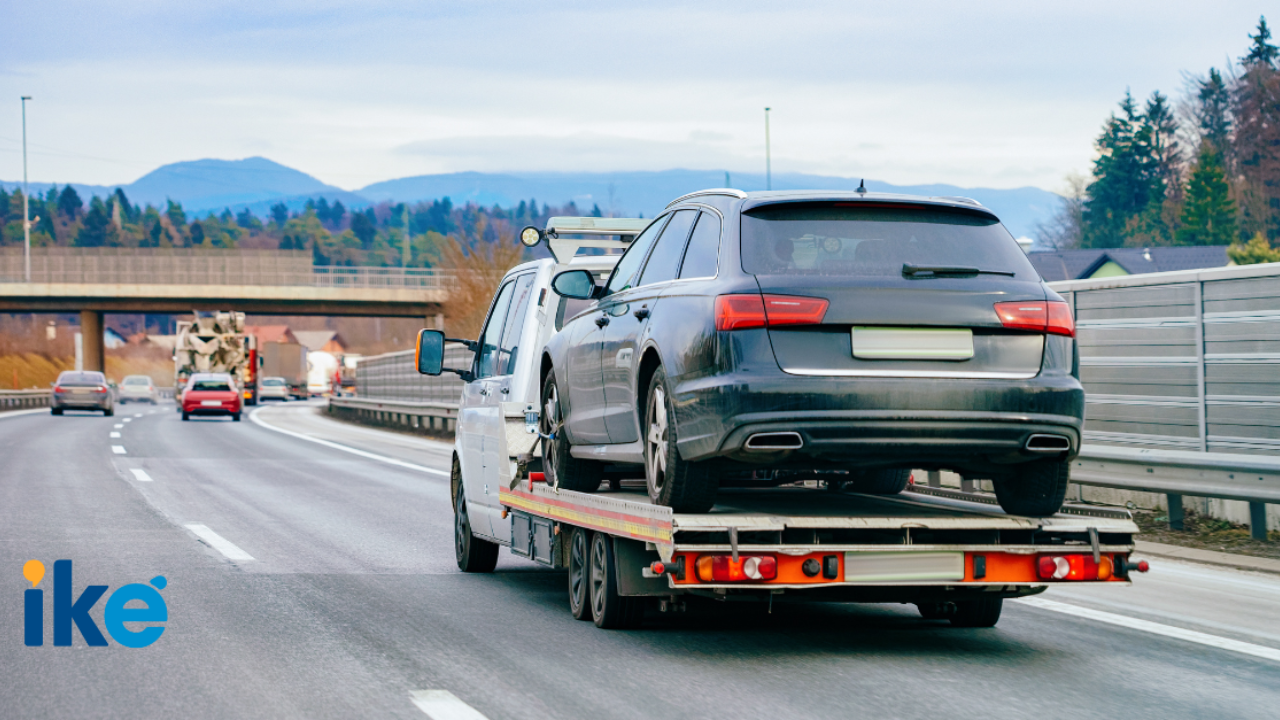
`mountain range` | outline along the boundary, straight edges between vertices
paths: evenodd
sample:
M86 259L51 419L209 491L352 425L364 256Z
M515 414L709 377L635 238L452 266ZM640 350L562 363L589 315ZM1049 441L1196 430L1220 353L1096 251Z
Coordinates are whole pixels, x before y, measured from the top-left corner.
M678 169L652 172L543 172L495 173L465 172L416 176L379 182L351 191L329 185L305 173L259 156L240 160L208 159L167 164L128 184L107 186L70 183L85 200L94 195L105 197L119 187L132 202L162 206L168 198L182 203L189 214L246 209L265 217L270 206L282 201L293 210L300 209L308 199L339 200L351 210L386 201L417 202L449 197L454 204L472 203L510 207L534 198L541 204L562 205L572 200L585 213L597 205L602 211L653 217L673 198L698 189L729 186L745 190L765 190L764 175ZM1057 207L1059 196L1033 186L1012 189L966 188L946 184L898 185L867 179L867 190L931 196L967 196L992 209L1016 237L1034 236L1036 225L1050 216ZM856 189L862 179L780 172L772 176L772 189ZM50 183L30 183L33 192L46 192ZM0 184L9 189L21 184L6 181Z

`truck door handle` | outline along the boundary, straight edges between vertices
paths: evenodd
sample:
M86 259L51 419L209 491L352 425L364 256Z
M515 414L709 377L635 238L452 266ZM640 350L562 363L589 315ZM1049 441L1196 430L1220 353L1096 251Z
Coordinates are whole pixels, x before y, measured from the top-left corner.
M639 320L643 320L650 316L650 311L647 307L647 304L638 309L633 312L633 315Z
M594 321L598 327L603 328L608 325L610 321L608 316L603 314Z
M510 390L509 387L503 387L505 388L501 388L500 392L503 394L509 394Z
M479 392L480 395L484 396L488 396L490 393L487 387L482 387Z

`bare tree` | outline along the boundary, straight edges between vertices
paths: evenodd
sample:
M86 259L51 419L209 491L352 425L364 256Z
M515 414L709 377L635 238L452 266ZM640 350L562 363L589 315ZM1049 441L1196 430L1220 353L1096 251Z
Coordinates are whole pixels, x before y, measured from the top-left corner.
M1066 191L1060 198L1059 207L1049 219L1038 224L1036 228L1036 237L1042 247L1054 250L1068 249L1078 247L1083 235L1083 212L1089 179L1077 173L1072 173L1066 177Z
M453 272L446 312L446 327L451 335L464 338L477 338L493 295L505 273L524 259L524 248L516 242L514 232L506 221L489 219L481 213L471 227L455 235L451 233L441 252L444 267Z

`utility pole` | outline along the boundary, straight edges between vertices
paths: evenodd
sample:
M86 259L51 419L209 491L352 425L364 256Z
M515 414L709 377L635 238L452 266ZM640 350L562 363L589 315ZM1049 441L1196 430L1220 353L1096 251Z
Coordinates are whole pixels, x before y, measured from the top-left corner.
M766 190L771 190L771 156L770 139L769 116L771 108L765 107L765 130L766 152Z
M23 192L24 214L23 224L24 230L24 282L29 283L31 282L29 194L27 162L27 141L25 108L27 100L32 100L32 96L21 96L22 108L23 154Z

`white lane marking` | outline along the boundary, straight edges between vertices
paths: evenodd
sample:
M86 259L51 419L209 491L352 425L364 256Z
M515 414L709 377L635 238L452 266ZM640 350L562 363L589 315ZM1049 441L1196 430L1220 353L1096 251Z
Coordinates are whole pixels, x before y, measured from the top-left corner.
M125 447L120 445L112 445L111 447L113 454L127 454Z
M237 546L202 524L188 524L184 526L198 537L229 559L247 561L255 559Z
M300 439L316 443L339 450L382 462L418 471L445 476L449 476L449 472L357 449L337 443L286 430L270 424L257 416L265 408L260 408L250 413L250 420L256 424L271 430Z
M138 418L144 417L142 413L138 413L133 417Z
M485 716L446 690L414 690L410 695L413 703L429 717L435 720L488 720Z
M145 470L136 468L131 468L131 473L135 476L135 480L143 482L152 482L153 478L150 477Z
M125 427L122 423L118 423L113 425L113 428L118 429Z
M38 413L49 413L49 408L38 408L34 409L17 410L0 412L0 419Z
M109 434L110 439L111 438L119 438L121 437L121 433L116 431L114 431Z
M1023 598L1015 601L1029 606L1137 630L1275 661L1280 661L1280 649L1263 646L1121 615L1091 609L1074 605L1036 598Z
M122 422L127 423L131 422L132 418L124 418Z

